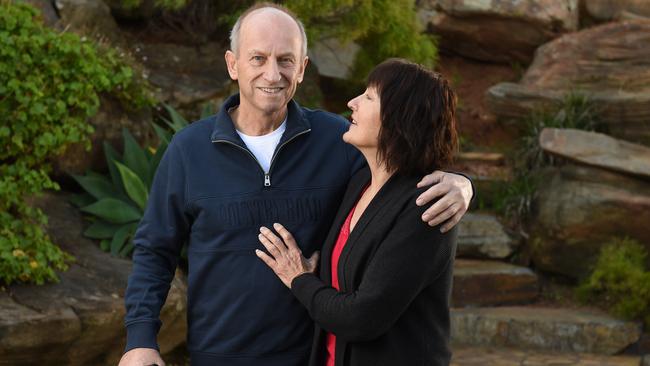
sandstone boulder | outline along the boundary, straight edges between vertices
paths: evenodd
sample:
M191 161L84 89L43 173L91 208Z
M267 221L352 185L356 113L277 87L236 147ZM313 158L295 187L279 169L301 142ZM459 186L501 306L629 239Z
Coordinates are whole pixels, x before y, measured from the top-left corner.
M532 261L538 269L577 278L583 278L588 274L602 246L614 238L628 237L638 241L650 250L650 170L650 148L613 139L600 134L570 130L545 130L541 135L541 147L548 152L565 158L571 162L557 167L546 168L544 183L540 188L529 247Z
M606 21L623 19L634 15L644 17L650 17L650 2L643 0L584 0L584 5L587 15L598 21Z
M594 103L598 116L612 135L633 141L650 144L650 21L634 20L607 24L565 35L540 47L536 52L535 59L519 83L500 83L489 89L486 97L489 108L501 119L521 118L529 116L533 111L551 107L558 104L569 92L578 92L590 98Z
M360 46L353 42L342 43L338 39L333 38L315 42L310 48L309 52L310 60L317 66L319 74L328 77L343 79L348 79L351 75L352 69L354 65L358 51L360 50Z
M60 283L39 286L25 285L12 285L4 292L0 292L0 365L16 366L40 364L47 365L117 364L123 350L125 340L124 319L124 291L131 266L130 260L114 258L100 250L97 244L81 236L82 228L81 216L76 209L66 202L65 195L46 195L36 200L36 205L44 210L49 217L48 233L63 249L76 257L76 261L67 272L60 273ZM185 340L186 284L182 274L178 273L173 283L161 316L163 323L159 339L162 353L170 351Z
M451 320L451 340L457 344L483 346L502 346L530 350L551 350L557 352L579 352L612 355L620 352L639 339L641 328L639 323L622 321L600 312L584 309L511 306L513 307L492 307L453 309Z
M39 10L41 19L43 20L44 24L50 27L56 28L59 21L59 17L53 5L50 1L36 0L25 0L24 2L34 7Z
M110 8L101 0L55 0L54 2L60 17L60 23L63 28L67 28L75 32L101 40L107 40L113 45L126 45L121 31L111 14Z
M493 215L482 213L467 213L459 223L457 256L462 257L485 258L505 258L512 254L517 243L505 230L502 224Z
M195 47L170 43L147 43L137 42L131 46L130 50L136 61L142 63L147 70L146 75L151 84L156 88L158 100L163 101L177 107L184 107L195 106L212 99L227 96L231 91L231 84L224 59L225 49L217 43L210 43Z
M577 29L578 21L578 11L577 0L564 1L560 0L520 1L483 0L479 1L461 0L425 0L419 2L419 13L421 21L427 26L428 31L440 37L440 47L444 50L477 60L504 63L516 62L529 64L537 47L563 33Z

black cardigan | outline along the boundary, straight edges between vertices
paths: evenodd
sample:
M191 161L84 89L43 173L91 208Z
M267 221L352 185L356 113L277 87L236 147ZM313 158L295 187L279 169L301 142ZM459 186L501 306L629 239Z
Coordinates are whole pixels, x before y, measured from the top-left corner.
M421 216L427 207L417 207L414 200L425 189L415 189L419 177L392 176L373 199L352 231L340 257L338 265L340 292L331 287L331 254L342 224L371 177L367 167L352 178L322 250L320 268L320 278L312 274L303 274L292 281L292 292L307 309L317 325L309 366L323 366L326 357L325 330L336 334L336 366L425 365L448 365L451 357L449 346L449 303L451 291L453 263L456 249L456 228L442 235L439 226L434 228L421 221Z

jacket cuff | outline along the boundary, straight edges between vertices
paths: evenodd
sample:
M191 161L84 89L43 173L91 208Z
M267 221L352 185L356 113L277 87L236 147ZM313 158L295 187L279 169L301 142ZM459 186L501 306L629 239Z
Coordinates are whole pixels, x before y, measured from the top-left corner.
M159 347L156 340L159 327L158 325L152 322L136 322L138 323L133 323L127 326L127 340L125 349L125 353L134 348L148 348L155 349L159 351Z
M309 310L311 310L310 305L312 299L315 294L318 290L324 286L324 283L316 275L309 273L305 273L293 279L291 283L291 290L295 297Z

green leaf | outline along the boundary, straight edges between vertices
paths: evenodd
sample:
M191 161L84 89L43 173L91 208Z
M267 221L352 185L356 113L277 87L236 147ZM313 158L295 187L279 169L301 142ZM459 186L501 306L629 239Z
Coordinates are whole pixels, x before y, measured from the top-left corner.
M109 180L102 176L96 174L92 175L91 174L85 176L71 175L83 189L94 197L98 199L115 196L114 188Z
M156 171L163 156L168 146L168 144L163 142L161 142L156 151L156 152L149 162L150 163L149 167L151 175L150 180L152 183Z
M200 118L203 119L211 116L216 113L212 104L213 103L206 103L202 108L201 114Z
M129 224L124 225L116 232L111 241L110 246L111 255L117 256L122 249L126 241L131 234L131 232L133 225Z
M152 123L152 125L159 139L161 144L164 143L169 144L171 140L172 136L172 134L158 125L154 123Z
M144 149L140 147L134 137L127 129L123 129L124 143L124 164L134 172L147 186L150 184L149 179L148 161Z
M132 252L134 248L133 239L133 235L131 235L129 239L120 251L119 254L120 257L126 257Z
M100 243L100 248L101 250L106 252L110 250L110 245L111 241L107 239L102 239Z
M120 172L122 179L123 185L126 191L128 196L138 205L143 212L145 209L148 197L148 192L147 188L139 177L130 169L126 166L122 164L116 162L115 164Z
M96 198L87 193L82 193L80 194L75 194L71 196L68 200L68 201L77 207L82 207L87 206L95 202Z
M117 168L115 165L115 162L121 162L122 159L118 152L108 143L104 142L103 146L110 175L114 186L124 193L121 181L121 177Z
M140 220L142 216L141 212L138 209L127 203L113 198L103 198L97 202L83 208L80 210L94 215L111 223L122 224L128 223L134 221Z
M104 221L97 221L90 226L84 231L83 235L90 238L97 239L109 239L113 237L120 227L120 225L112 224L108 223Z
M172 120L170 121L164 118L163 119L170 128L176 133L189 124L187 120L182 116L171 106L167 104L164 104L165 109L167 110Z

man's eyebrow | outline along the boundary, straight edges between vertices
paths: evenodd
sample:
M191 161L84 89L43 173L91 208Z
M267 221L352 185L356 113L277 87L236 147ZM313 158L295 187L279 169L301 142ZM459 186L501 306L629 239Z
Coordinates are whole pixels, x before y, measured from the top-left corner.
M249 55L260 54L266 54L263 51L255 49L253 49L248 52Z

